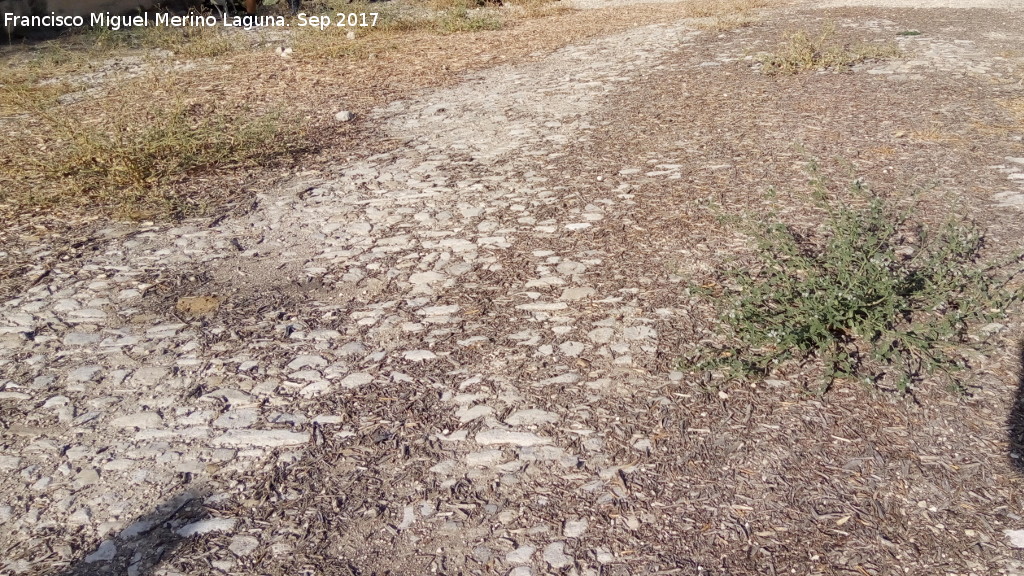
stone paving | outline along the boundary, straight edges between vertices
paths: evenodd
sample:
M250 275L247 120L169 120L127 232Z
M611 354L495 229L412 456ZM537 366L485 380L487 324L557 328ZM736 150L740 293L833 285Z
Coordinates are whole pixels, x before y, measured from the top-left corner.
M678 164L606 166L594 181L614 180L601 198L561 209L566 188L546 170L569 143L586 142L594 130L587 114L618 87L664 66L710 67L716 63L684 58L686 47L705 32L683 25L646 27L559 51L539 62L501 67L469 76L460 85L387 105L368 119L401 144L389 152L297 176L284 188L265 192L248 216L174 226L109 227L99 250L81 262L31 270L34 286L0 306L0 416L8 426L0 445L0 526L9 558L4 572L35 570L37 562L68 562L80 556L70 545L47 540L64 529L86 530L94 547L84 561L100 569L145 528L135 521L178 492L184 479L210 483L216 498L234 498L245 490L231 481L276 452L278 461L299 461L317 434L343 440L367 424L323 409L325 396L349 397L380 384L408 382L437 390L454 426L424 432L448 447L451 456L427 466L443 487L467 477L541 483L546 473L610 500L618 495L617 472L631 463L605 453L605 436L614 425L605 414L589 413L575 399L624 393L633 381L660 382L681 377L658 366L659 325L682 310L649 305L642 294L649 278L618 279L620 287L608 292L602 267L608 255L579 240L621 224L615 213L633 203L631 178L677 180ZM588 531L587 518L566 517L557 532L539 531L519 545L495 542L479 554L498 555L503 572L517 576L581 565L580 574L595 574L610 552L598 549L577 558L567 545ZM858 71L912 81L922 69L1000 76L1009 70L965 41L907 36L898 41L909 57ZM992 197L1000 206L1024 207L1024 158L1009 157L995 169L1006 173L1007 187ZM441 520L428 501L403 502L395 529ZM259 539L239 532L221 562L224 570L262 545ZM235 528L233 519L210 519L177 527L182 537ZM629 440L636 451L651 450L649 434L636 431ZM739 48L719 61L750 58Z

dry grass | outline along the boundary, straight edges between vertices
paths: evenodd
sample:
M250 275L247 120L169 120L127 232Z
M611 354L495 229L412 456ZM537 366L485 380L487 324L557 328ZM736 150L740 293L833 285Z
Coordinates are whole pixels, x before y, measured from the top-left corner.
M420 89L454 81L465 71L538 56L576 42L637 26L674 21L688 16L714 19L749 18L752 9L768 6L767 0L728 0L649 5L640 10L605 9L575 12L551 0L509 0L503 7L479 6L472 0L431 0L428 4L358 3L330 0L304 4L308 12L383 12L377 28L355 28L356 38L347 37L352 28L334 27L324 31L300 29L266 47L261 36L217 28L203 28L94 31L31 49L9 50L0 73L0 120L9 136L0 143L0 159L13 169L3 176L0 209L16 221L21 213L66 215L73 219L90 214L140 218L171 217L199 213L218 202L207 189L223 190L239 184L241 172L232 168L246 166L246 177L257 177L256 164L266 164L297 149L331 148L356 137L358 126L337 126L332 115L341 108L363 113L382 103ZM224 183L198 191L186 185L199 174L206 183L224 177ZM284 43L295 47L292 59L275 57L273 48ZM151 79L159 75L158 88Z
M787 34L783 45L776 52L764 55L760 59L766 73L789 75L814 70L847 68L862 62L893 58L901 54L894 44L884 44L864 43L850 44L842 43L836 39L836 31L833 23L816 35L810 35L804 31Z
M16 167L10 174L11 181L0 194L0 202L34 208L97 209L127 218L177 217L201 213L208 199L186 197L177 193L174 186L190 175L212 169L257 164L301 148L302 125L277 111L261 112L244 105L216 107L190 97L180 85L152 73L124 85L115 97L97 107L94 103L63 105L28 92L21 96L22 112L29 119L22 134L35 145L6 150L5 164Z

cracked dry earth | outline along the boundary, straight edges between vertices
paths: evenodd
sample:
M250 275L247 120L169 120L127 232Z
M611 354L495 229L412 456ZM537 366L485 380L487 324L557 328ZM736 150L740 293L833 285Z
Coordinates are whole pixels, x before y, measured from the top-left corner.
M997 250L1019 250L1024 189L1024 122L1004 104L1024 99L1024 18L1018 11L797 6L765 14L752 26L714 33L687 22L640 28L555 52L540 60L471 74L461 84L382 107L363 123L396 143L392 150L296 175L288 185L261 193L249 214L169 226L110 226L86 256L31 271L34 284L0 306L0 489L0 572L16 574L815 574L1021 574L1022 558L1003 531L1024 528L1024 500L1005 432L1018 377L1015 317L1000 329L1003 347L976 361L977 388L964 399L926 382L915 401L846 383L818 398L798 374L717 393L672 368L680 352L709 336L709 311L685 286L713 281L720 263L743 253L745 241L714 215L756 212L768 187L800 193L808 155L864 177L878 188L921 187L923 214L957 213L982 221ZM752 54L774 48L795 23L811 29L829 22L849 39L899 42L901 58L860 65L850 73L774 78L761 74ZM54 247L40 245L33 257L44 263Z

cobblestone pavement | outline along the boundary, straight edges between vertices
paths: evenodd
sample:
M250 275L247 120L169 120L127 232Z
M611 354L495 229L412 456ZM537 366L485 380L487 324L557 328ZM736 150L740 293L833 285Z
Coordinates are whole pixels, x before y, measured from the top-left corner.
M620 165L587 158L576 175L552 170L572 148L600 137L599 115L621 88L662 70L701 69L754 60L741 41L711 61L689 49L709 34L686 23L641 28L558 51L536 62L498 67L468 76L460 85L389 104L363 120L397 142L388 152L296 175L287 185L261 194L248 215L178 225L110 226L83 258L29 271L34 285L0 306L0 414L6 429L0 442L0 539L5 573L54 573L61 570L178 574L140 543L164 521L179 540L213 532L226 538L210 558L207 570L246 574L252 557L289 555L296 536L259 529L242 515L172 517L202 494L209 508L233 501L242 509L258 488L254 481L278 465L302 467L320 445L347 451L346 442L378 433L381 450L409 430L430 450L409 469L423 476L406 482L457 492L465 481L522 495L541 510L561 493L586 494L595 507L627 497L625 478L656 445L655 430L635 429L600 402L647 394L683 377L671 369L674 339L664 332L687 325L687 307L651 289L681 286L679 275L616 264L616 234L643 232L643 222L622 217L635 208L637 184L680 180L684 169L671 158ZM599 544L584 549L577 544L597 522L586 508L552 518L490 503L442 506L413 487L385 507L377 527L424 542L458 539L481 573L613 573L623 556ZM937 73L962 73L1004 79L1020 72L1020 60L995 56L954 35L900 37L906 58L859 67L853 74L890 76L902 82ZM1024 207L1024 157L1006 156L991 169L1005 176L1005 187L993 193L992 203L1010 211ZM420 402L404 419L383 420L369 403ZM655 519L627 511L613 521L634 530ZM899 23L879 19L849 25L897 31ZM380 458L354 444L353 459ZM576 191L580 177L594 184L586 197ZM41 244L35 256L44 261L52 248ZM429 569L455 574L438 559Z

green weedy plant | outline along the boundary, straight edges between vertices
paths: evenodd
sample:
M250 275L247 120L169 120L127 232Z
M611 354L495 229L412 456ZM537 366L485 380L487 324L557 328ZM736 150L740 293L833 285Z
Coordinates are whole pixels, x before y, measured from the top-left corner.
M758 266L735 267L725 271L727 291L716 296L727 346L703 349L681 365L701 371L722 371L744 379L764 377L785 361L821 359L824 369L823 392L838 378L857 377L878 383L888 375L899 390L905 392L924 375L938 372L946 375L957 390L964 391L964 382L957 373L967 366L963 347L981 345L969 338L969 329L1004 316L1008 307L1024 298L1024 288L1010 286L1021 271L1023 255L1001 265L984 266L979 259L985 238L973 224L948 223L934 231L915 223L908 211L900 211L857 182L846 199L831 196L823 182L816 180L815 201L826 216L822 229L811 235L803 235L773 216L755 229Z

